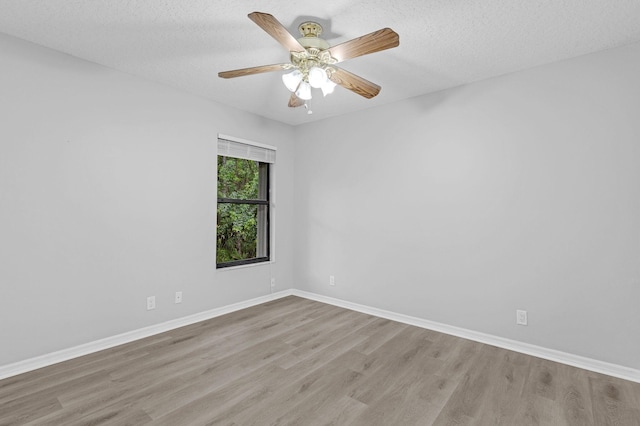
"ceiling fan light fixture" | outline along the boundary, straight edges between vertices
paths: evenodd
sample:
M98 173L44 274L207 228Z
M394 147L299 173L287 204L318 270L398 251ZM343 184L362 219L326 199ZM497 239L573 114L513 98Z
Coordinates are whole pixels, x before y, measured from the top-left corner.
M325 84L328 79L326 71L320 67L315 66L310 68L308 76L309 84L314 88L321 88Z
M282 75L282 79L284 84L290 92L295 92L298 87L302 81L303 75L301 71L297 69L289 73Z
M309 100L312 98L311 91L311 86L308 82L304 81L303 81L299 84L298 88L295 93L297 97L303 100Z

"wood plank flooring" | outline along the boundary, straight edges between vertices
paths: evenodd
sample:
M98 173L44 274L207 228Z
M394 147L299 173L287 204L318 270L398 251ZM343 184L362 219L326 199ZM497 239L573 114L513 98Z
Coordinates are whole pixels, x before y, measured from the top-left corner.
M0 425L242 425L563 425L596 426L605 425L640 426L640 385L502 349L292 296L0 381Z

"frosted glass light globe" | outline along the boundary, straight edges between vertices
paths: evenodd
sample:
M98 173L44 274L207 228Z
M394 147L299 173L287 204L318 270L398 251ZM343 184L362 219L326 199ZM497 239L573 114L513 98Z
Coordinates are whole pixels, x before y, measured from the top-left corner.
M310 84L304 81L302 81L299 86L296 92L295 93L297 97L303 100L310 100L312 97L311 92L311 88Z
M323 84L327 81L327 74L325 70L319 67L312 67L309 71L308 77L311 87L316 88L321 88Z
M282 75L283 82L289 91L295 92L303 77L302 73L297 69L289 73Z
M325 83L321 86L321 90L322 90L324 96L326 96L329 94L333 93L334 90L336 86L336 83L328 79L327 79Z

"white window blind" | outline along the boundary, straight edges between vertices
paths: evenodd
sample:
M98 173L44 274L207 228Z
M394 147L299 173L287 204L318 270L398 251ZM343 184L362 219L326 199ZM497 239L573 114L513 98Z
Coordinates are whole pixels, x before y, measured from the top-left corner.
M276 148L266 145L229 137L230 136L218 135L217 154L219 155L269 163L275 163L276 157Z

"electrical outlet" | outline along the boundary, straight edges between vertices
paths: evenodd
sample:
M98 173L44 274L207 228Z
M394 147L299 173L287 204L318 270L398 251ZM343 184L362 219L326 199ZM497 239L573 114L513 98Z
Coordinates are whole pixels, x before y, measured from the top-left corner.
M155 296L150 296L148 297L147 298L147 310L152 310L156 308L156 303Z
M276 287L276 279L272 277L270 283L270 287L272 294L275 291Z
M329 285L334 286L335 286L335 277L332 275L330 275L329 280Z
M175 304L182 303L182 293L181 291L177 291L176 293L175 291Z
M528 323L527 312L526 310L517 310L516 313L517 314L516 319L516 323L519 325L525 325L525 327Z

